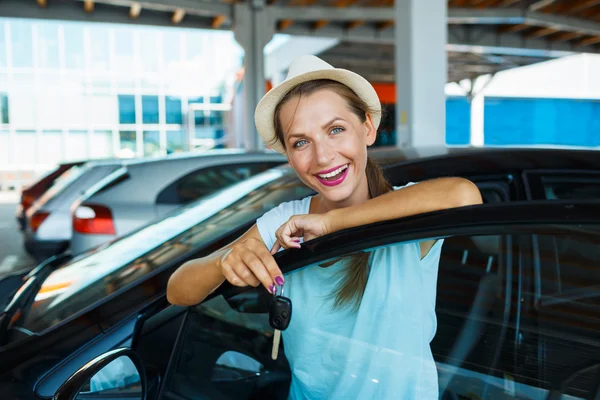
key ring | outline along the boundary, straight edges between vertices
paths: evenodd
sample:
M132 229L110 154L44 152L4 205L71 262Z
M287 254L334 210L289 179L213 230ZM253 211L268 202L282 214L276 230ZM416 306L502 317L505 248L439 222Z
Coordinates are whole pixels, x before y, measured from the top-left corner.
M275 285L273 296L274 294L274 297L279 296L283 297L284 293L284 285L280 286ZM280 294L278 293L279 289L280 288L281 288L281 292Z

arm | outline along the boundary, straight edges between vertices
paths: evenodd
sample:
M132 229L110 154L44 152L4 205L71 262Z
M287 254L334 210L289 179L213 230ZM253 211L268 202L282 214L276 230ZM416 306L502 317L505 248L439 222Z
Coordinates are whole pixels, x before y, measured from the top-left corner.
M236 286L252 286L256 287L262 284L267 288L271 287L278 276L283 275L262 240L258 229L255 225L235 241L205 257L188 261L178 268L169 279L167 287L167 299L171 304L189 306L200 303L226 280Z
M451 208L479 204L483 203L478 187L470 181L462 178L439 178L403 188L369 200L361 204L340 209L331 210L325 214L328 233L363 225L429 212Z
M289 248L298 248L297 240L301 235L305 241L341 230L377 222L395 219L407 216L439 210L483 203L477 186L468 180L460 178L441 178L424 182L387 193L359 204L329 211L324 214L295 215L279 228L276 234L277 240L271 252L275 253L280 247ZM435 241L425 241L420 243L421 251L421 258L425 256L433 245Z

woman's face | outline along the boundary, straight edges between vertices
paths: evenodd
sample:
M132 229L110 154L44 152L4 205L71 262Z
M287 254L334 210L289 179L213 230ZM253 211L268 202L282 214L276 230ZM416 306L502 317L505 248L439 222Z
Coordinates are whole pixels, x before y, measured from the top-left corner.
M280 121L283 128L286 152L289 162L304 183L322 195L325 200L338 207L351 205L368 199L368 188L366 176L367 148L375 142L376 133L370 116L364 123L351 111L344 98L331 90L323 89L309 95L293 98L282 105L280 113Z

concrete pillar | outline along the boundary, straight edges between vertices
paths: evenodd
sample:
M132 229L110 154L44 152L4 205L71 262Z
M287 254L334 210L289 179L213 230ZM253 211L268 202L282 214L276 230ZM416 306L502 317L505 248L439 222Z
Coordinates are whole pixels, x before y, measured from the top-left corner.
M447 0L395 0L396 86L397 101L396 110L397 144L400 147L416 146L445 145L445 93L444 88L447 81L447 56L445 47L447 42Z
M264 148L264 144L259 137L254 124L254 112L257 104L265 92L265 74L263 49L275 34L275 20L267 9L265 0L251 0L244 3L235 3L234 8L234 36L236 40L245 50L244 65L245 70L243 83L244 97L244 140L243 147L248 150L253 150Z
M472 83L472 87L469 94L470 100L471 110L470 141L470 145L474 147L483 147L485 142L484 135L484 113L485 97L484 90L493 79L493 75L484 75L476 78Z

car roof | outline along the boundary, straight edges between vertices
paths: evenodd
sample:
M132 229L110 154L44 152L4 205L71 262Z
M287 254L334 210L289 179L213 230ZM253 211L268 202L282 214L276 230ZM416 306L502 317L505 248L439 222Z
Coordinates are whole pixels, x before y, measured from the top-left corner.
M280 153L265 151L248 151L241 149L216 149L205 152L187 152L175 153L165 156L149 158L128 159L123 161L124 165L129 166L168 161L186 160L218 157L227 156L238 156L242 158L260 155L263 155L271 157L284 157L278 154Z
M585 149L554 148L432 148L418 148L399 150L390 149L371 153L374 159L392 167L402 167L407 175L421 175L425 176L444 175L459 175L486 174L494 172L503 172L539 169L600 170L600 151ZM398 161L394 162L394 157L398 157Z

